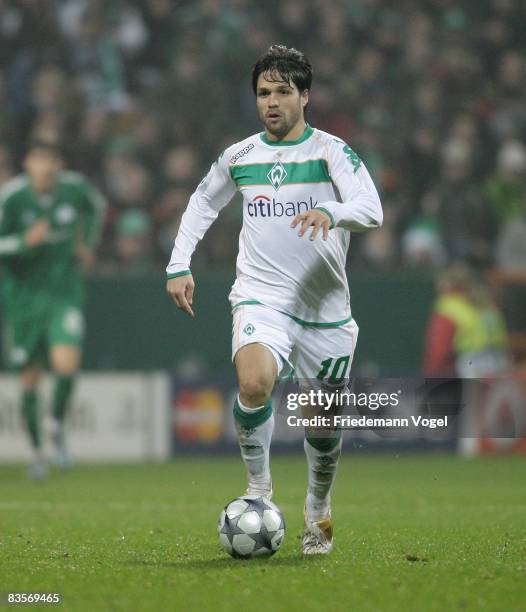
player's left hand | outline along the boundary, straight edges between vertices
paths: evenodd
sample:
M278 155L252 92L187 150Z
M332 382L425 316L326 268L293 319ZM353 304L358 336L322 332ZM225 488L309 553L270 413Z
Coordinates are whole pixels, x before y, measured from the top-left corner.
M324 212L313 208L312 210L296 215L291 223L291 227L294 228L301 222L301 226L298 234L299 238L303 236L310 226L314 226L313 227L310 237L311 241L315 240L321 227L323 233L322 236L324 241L328 239L331 220L329 216Z
M84 245L79 245L77 248L77 256L85 270L89 270L93 266L95 262L95 253L93 248L88 247Z

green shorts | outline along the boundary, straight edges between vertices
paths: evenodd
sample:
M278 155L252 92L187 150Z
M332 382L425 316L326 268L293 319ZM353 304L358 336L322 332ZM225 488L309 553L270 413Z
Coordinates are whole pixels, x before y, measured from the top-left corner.
M82 346L84 335L84 316L78 305L65 302L56 302L47 306L44 312L40 311L37 316L31 316L31 313L20 313L8 312L6 323L6 361L13 369L20 369L39 362L45 362L50 348L57 345Z

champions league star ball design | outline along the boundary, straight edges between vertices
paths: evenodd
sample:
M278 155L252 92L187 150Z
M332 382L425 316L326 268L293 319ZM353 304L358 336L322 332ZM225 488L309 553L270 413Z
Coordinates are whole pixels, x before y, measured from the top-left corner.
M281 547L285 533L285 524L283 516L277 506L264 497L251 496L247 495L235 499L228 504L221 513L218 525L219 540L222 548L232 556L238 558L247 558L272 555Z

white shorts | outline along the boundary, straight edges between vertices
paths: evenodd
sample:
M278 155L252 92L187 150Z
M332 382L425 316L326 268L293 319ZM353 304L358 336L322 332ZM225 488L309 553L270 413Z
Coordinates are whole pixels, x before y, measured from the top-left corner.
M232 361L240 348L249 344L258 343L267 346L274 356L278 367L278 375L285 377L293 372L295 380L314 379L337 385L350 376L350 371L359 329L354 320L337 327L318 327L304 326L286 315L267 306L250 304L235 307L233 315Z

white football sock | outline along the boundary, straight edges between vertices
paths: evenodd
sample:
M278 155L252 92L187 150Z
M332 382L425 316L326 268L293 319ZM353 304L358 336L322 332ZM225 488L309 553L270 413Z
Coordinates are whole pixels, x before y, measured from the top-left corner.
M246 466L249 478L249 488L254 490L271 491L271 478L269 462L269 454L272 435L274 427L274 417L270 399L265 405L254 408L250 408L243 405L238 396L234 409L235 424L242 458Z
M304 449L307 457L308 469L308 486L306 502L306 512L309 520L316 521L326 518L329 512L331 500L330 495L331 489L335 478L338 461L341 453L342 442L340 437L336 445L331 450L323 451L316 448L305 437L304 444Z

